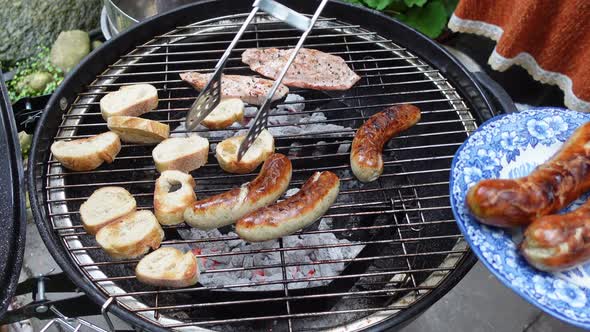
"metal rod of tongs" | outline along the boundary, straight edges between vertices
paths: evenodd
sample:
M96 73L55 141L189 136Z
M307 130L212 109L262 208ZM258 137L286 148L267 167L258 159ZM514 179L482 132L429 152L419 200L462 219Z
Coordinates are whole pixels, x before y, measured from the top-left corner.
M187 130L193 130L206 116L210 114L219 103L221 99L221 81L222 73L228 58L235 46L239 41L258 11L262 10L272 16L300 30L304 31L284 68L282 70L272 86L263 103L258 110L254 121L238 151L238 161L240 160L258 136L262 130L266 128L268 120L268 115L272 98L281 83L289 68L313 27L328 1L329 0L322 0L311 19L273 0L256 0L253 4L253 8L234 38L215 67L215 71L193 104L186 118L186 126Z
M286 23L304 31L294 49L291 53L289 58L286 64L283 68L256 114L254 121L245 138L239 147L237 158L239 162L259 135L261 131L265 129L267 125L269 112L272 98L280 85L289 68L295 59L298 53L312 29L328 1L329 0L322 0L312 17L306 21L301 20L302 15L282 5L270 0L257 0L254 4L254 6L258 5L261 9Z
M221 99L221 77L227 61L232 51L241 38L241 37L256 14L258 12L259 8L255 6L242 25L234 38L216 65L214 73L200 93L187 114L185 126L189 131L194 129L201 121L207 117L219 103Z

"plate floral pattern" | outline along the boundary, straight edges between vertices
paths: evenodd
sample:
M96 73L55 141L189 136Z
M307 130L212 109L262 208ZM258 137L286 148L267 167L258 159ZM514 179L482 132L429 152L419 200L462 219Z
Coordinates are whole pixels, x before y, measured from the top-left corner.
M522 237L522 230L506 230L482 225L471 216L465 206L465 196L469 188L480 180L488 178L514 178L526 175L538 165L549 159L579 126L590 120L590 114L555 108L537 108L526 111L495 117L482 125L458 150L454 157L450 181L451 203L458 225L474 252L489 270L506 285L528 301L555 317L583 328L590 329L590 263L560 273L545 273L532 268L520 255L517 249L517 245ZM583 197L564 210L570 210L583 203L587 197Z

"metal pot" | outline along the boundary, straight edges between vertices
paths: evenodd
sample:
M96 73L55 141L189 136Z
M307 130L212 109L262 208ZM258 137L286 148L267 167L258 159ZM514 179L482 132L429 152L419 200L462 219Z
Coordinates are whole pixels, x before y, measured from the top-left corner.
M101 14L101 29L106 39L108 40L137 23L147 18L157 14L166 12L176 8L190 3L202 1L203 0L104 0L104 7Z

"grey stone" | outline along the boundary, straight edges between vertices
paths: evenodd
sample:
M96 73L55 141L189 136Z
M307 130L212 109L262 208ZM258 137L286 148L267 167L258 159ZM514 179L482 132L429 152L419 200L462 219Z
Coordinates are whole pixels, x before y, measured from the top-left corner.
M1 0L0 21L2 25L0 32L0 63L9 63L31 57L39 52L38 46L50 46L55 40L60 32L75 29L90 31L99 27L100 15L103 4L103 0Z
M41 92L46 88L47 84L51 82L52 78L51 74L44 72L36 72L25 76L19 83L17 88L21 91L30 90L36 92Z
M51 49L50 59L52 64L63 71L64 73L68 73L72 69L90 52L90 39L87 32L79 30L73 30L69 31L64 31L60 33L57 39L54 43Z

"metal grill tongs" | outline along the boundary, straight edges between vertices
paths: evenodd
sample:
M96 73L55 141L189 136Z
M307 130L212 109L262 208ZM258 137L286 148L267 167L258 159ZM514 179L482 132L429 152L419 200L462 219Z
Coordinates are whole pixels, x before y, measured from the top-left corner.
M248 150L260 133L267 125L269 112L272 98L307 37L311 31L328 0L322 0L311 19L273 0L256 0L253 4L253 8L243 24L217 64L214 73L191 107L186 119L186 129L193 130L201 121L207 117L219 103L221 98L221 79L223 70L231 52L259 10L263 11L299 30L304 31L299 40L287 63L280 73L266 97L263 103L258 110L255 119L244 140L238 149L238 162Z

